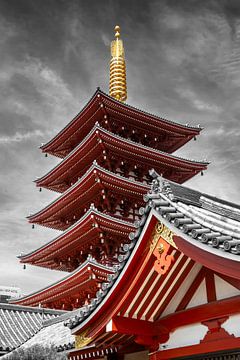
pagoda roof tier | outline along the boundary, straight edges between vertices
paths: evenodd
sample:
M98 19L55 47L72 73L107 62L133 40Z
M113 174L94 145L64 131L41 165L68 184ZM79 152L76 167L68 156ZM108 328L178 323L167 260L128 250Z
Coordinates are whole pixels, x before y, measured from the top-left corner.
M131 222L124 221L102 213L92 207L91 207L80 220L75 223L60 235L48 243L26 255L19 256L21 262L43 267L59 270L68 271L72 271L85 261L89 253L98 261L102 258L109 258L114 257L118 250L121 243L124 243L128 241L128 234L136 228Z
M102 128L99 124L95 124L94 128L90 132L78 146L56 166L45 175L35 181L38 186L43 187L60 192L66 191L80 177L84 174L94 160L97 160L102 166L110 168L121 173L126 173L130 176L131 172L137 178L141 179L153 167L165 177L180 183L182 183L201 171L207 168L208 162L186 159L165 153L123 138L108 131Z
M124 217L124 206L129 205L128 218L131 212L134 219L135 212L143 203L143 195L148 191L149 186L134 180L128 179L107 170L98 165L95 161L85 174L73 185L64 193L46 207L35 214L28 217L29 223L35 223L52 228L60 230L64 230L79 219L86 211L92 203L100 210L107 213L115 214L119 217ZM117 207L116 198L119 204L122 202L122 209Z
M93 259L90 256L85 262L69 275L51 285L31 294L14 301L11 303L28 306L38 306L39 304L43 307L58 309L71 310L82 306L90 299L94 297L98 289L100 283L107 281L108 275L113 273L113 270L109 267L99 264Z
M47 143L41 146L42 151L63 158L77 146L89 132L97 121L105 128L110 129L119 134L124 132L128 134L132 133L134 139L134 133L138 135L138 139L149 144L153 140L154 147L169 153L171 153L182 146L191 139L199 134L202 129L198 126L192 126L179 124L148 113L116 100L99 89L98 89L90 100L78 115L51 140Z

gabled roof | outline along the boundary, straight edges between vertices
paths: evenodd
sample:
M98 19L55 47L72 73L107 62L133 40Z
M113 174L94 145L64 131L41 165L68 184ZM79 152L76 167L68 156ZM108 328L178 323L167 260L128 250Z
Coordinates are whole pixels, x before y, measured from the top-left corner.
M181 183L189 179L199 172L207 168L208 162L186 159L165 153L137 143L114 134L104 129L96 124L90 132L78 146L56 166L45 175L35 181L37 186L46 187L53 190L62 192L71 186L71 181L75 182L78 178L82 176L90 166L92 162L102 156L104 149L119 158L119 154L122 160L126 160L149 167L149 169L154 166L160 172L167 175L169 171L169 179L176 179Z
M69 123L52 139L47 143L41 146L42 152L47 152L56 156L63 157L67 155L74 147L78 145L92 128L95 122L103 119L118 119L122 122L143 130L147 133L152 133L156 136L163 134L171 134L171 141L168 140L168 145L164 150L167 152L173 152L199 133L202 129L198 126L192 126L179 124L148 113L116 100L99 89L96 91L90 100L77 116Z
M107 281L107 276L113 273L112 269L106 266L100 264L96 262L93 258L90 257L74 271L69 275L58 281L44 288L33 293L18 299L11 303L32 306L38 306L40 302L40 304L45 307L49 304L57 302L57 303L64 304L64 300L68 297L76 300L76 307L80 307L86 299L86 295L88 295L88 298L94 297L97 290L98 286L101 282ZM81 294L85 296L81 298Z
M32 337L41 329L43 325L43 321L58 317L65 312L56 310L38 308L34 308L23 306L8 304L0 303L0 346L2 349L2 351L8 352L19 346L24 343Z
M87 253L91 252L91 248L95 245L101 242L108 241L108 237L112 236L116 241L126 239L128 235L135 227L131 222L124 221L102 213L93 207L91 207L85 214L83 217L54 239L48 243L35 250L28 254L20 256L21 263L28 263L40 266L62 270L69 271L68 267L60 260L80 252ZM103 233L109 234L104 240ZM57 258L59 261L55 262Z
M29 223L37 223L49 227L62 230L68 228L71 223L74 223L81 213L92 203L96 202L97 198L103 196L102 192L106 189L121 195L126 196L133 202L138 200L142 203L143 195L149 188L149 186L140 182L126 178L104 169L94 162L85 174L61 196L35 214L28 217ZM67 223L62 220L66 218L67 219ZM71 217L69 222L69 216Z
M147 271L148 262L151 256L149 239L157 221L164 226L171 232L173 238L168 240L171 247L171 256L174 256L174 249L183 256L182 261L186 261L186 266L195 262L232 279L233 284L236 278L239 283L239 271L240 257L237 250L238 233L240 229L240 223L237 219L239 206L231 204L232 213L230 207L230 203L216 199L209 205L207 210L200 206L202 196L208 198L206 194L202 195L198 192L164 180L153 171L152 173L153 179L152 189L145 199L148 205L140 211L143 215L136 232L130 234L131 243L122 249L122 253L119 257L119 265L115 267L115 273L106 284L102 284L102 289L98 291L96 299L92 299L91 304L75 312L67 323L74 333L80 333L92 325L86 336L93 339L104 330L103 317L106 325L114 314L118 314L127 297L126 289L131 290L138 271L142 273L142 278L147 279L151 275ZM222 243L216 247L212 239L221 239L229 235L228 244L232 241L233 247L231 251L227 250ZM231 212L230 216L221 217L219 206ZM234 308L230 311L235 311L240 299L236 297ZM185 231L184 225L195 225ZM118 295L118 304L115 308L116 295ZM200 230L200 232L193 232L193 230ZM200 242L204 233L204 240ZM123 294L119 293L122 288Z

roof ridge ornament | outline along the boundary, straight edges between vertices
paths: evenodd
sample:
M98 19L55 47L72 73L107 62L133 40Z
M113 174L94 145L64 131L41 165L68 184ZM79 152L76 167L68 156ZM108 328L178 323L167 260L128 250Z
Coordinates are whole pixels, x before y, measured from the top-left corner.
M126 66L125 62L123 42L120 38L120 28L117 24L115 27L115 39L111 43L111 50L110 71L109 94L116 99L123 102L127 99L127 95L126 72Z
M151 187L151 192L154 193L162 193L168 196L168 197L172 197L172 192L170 184L162 175L163 174L159 175L155 170L156 169L151 169L149 172L149 174L153 179Z

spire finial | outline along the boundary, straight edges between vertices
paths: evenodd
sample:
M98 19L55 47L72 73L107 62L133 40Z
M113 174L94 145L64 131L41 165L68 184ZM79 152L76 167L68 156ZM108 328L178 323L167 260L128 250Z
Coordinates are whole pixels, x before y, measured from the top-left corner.
M109 92L111 96L120 101L125 101L127 98L126 72L126 68L124 54L124 49L122 40L120 38L120 26L116 25L115 28L115 39L111 43L111 52L110 71L110 75Z
M114 31L115 29L115 38L120 38L120 26L116 25Z

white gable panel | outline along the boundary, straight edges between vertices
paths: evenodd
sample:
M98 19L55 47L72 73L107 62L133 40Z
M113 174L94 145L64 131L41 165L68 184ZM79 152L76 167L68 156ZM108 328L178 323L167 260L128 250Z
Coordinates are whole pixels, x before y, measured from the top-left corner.
M191 270L182 284L173 297L164 311L161 316L162 317L175 312L176 309L192 283L199 271L201 270L202 266L201 264L196 263Z
M206 284L205 279L203 279L203 280L196 291L189 303L187 307L185 308L187 309L204 304L206 304L208 301L207 302Z
M216 275L214 275L216 291L217 300L219 300L227 298L238 295L240 295L240 291L236 288L227 282Z

